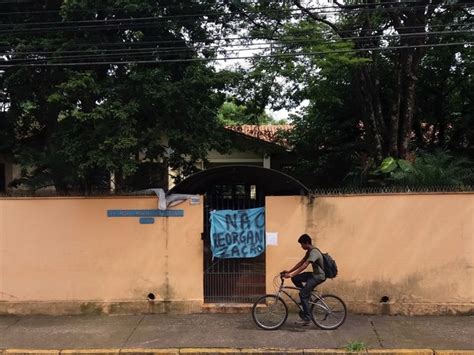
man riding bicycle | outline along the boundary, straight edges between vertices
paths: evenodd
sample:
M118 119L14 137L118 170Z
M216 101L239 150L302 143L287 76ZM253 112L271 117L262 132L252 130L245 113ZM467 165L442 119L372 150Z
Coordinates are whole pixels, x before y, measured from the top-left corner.
M323 267L323 257L320 251L316 247L312 245L312 240L310 236L306 234L304 234L299 237L298 242L305 251L306 249L306 253L302 260L295 265L292 269L283 271L282 274L285 278L290 278L296 287L301 288L299 294L304 314L299 314L303 320L304 324L309 324L311 318L309 310L310 310L309 302L312 290L318 285L325 281L326 278ZM308 267L311 262L314 272L302 272Z

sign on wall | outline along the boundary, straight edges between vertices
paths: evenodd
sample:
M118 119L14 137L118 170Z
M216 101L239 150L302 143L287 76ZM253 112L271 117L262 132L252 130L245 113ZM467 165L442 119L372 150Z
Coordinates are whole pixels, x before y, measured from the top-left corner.
M107 210L107 217L139 217L139 224L154 224L154 217L184 217L184 210L170 210L148 209L141 210Z
M244 210L223 210L211 212L211 247L213 258L251 258L259 255L265 250L265 212L264 207Z

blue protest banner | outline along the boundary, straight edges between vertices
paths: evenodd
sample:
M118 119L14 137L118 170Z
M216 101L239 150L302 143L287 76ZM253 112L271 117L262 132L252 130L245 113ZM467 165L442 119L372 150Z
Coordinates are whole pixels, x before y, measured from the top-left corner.
M264 251L265 243L265 216L264 207L244 210L223 210L211 212L211 247L213 258L250 258L258 256Z

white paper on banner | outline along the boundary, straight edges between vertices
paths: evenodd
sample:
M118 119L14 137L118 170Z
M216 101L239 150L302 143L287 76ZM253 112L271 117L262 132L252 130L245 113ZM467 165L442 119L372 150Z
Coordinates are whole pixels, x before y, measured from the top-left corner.
M277 246L278 244L278 233L274 232L267 232L266 235L266 245L268 246L272 245L273 246Z

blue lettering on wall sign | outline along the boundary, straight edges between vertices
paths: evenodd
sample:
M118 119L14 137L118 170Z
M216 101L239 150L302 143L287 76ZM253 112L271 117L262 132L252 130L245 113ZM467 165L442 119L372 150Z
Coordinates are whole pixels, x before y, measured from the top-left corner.
M154 224L155 220L153 217L142 217L139 219L139 223L142 224Z
M107 216L110 217L184 217L184 210L166 210L150 209L148 210L107 210Z
M211 212L211 248L213 257L222 258L251 258L259 255L265 250L265 216L264 207L244 210L224 210Z

